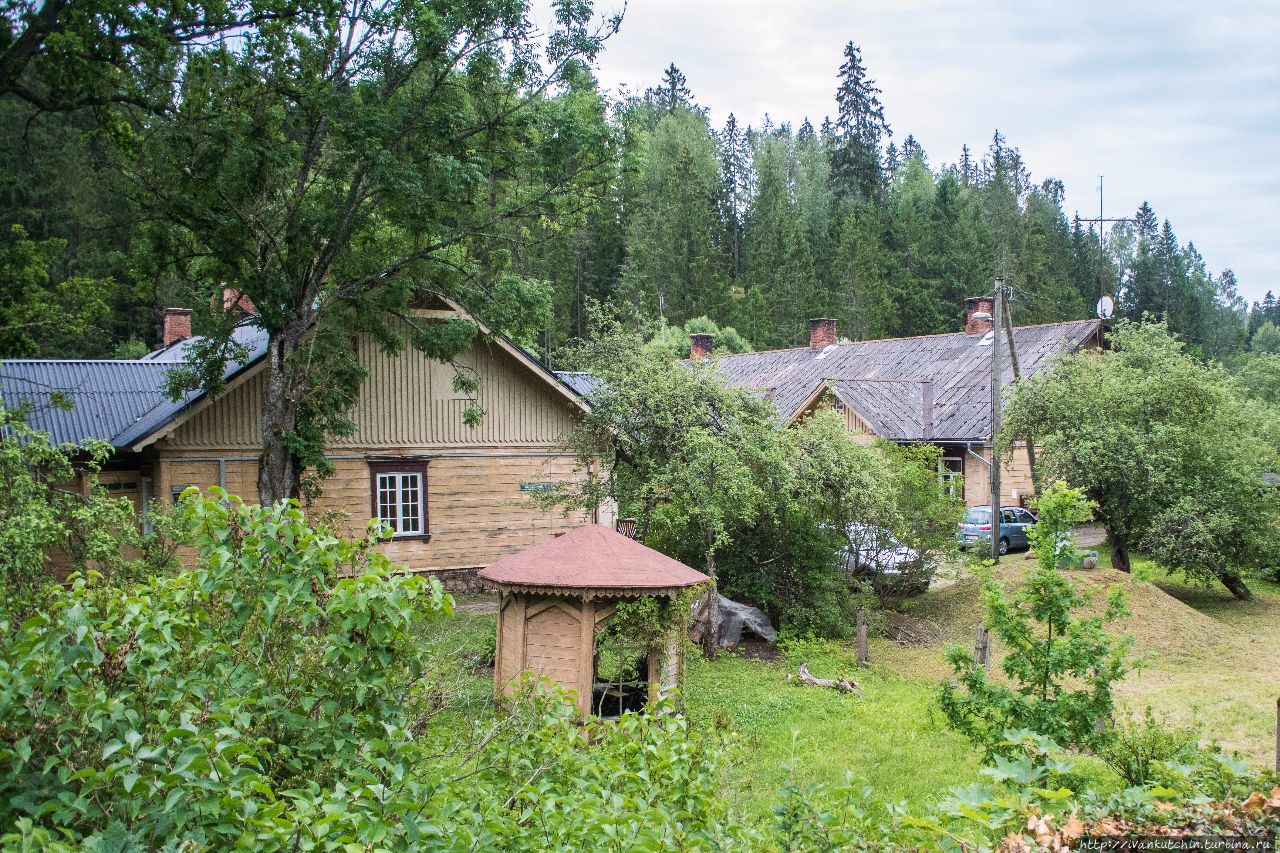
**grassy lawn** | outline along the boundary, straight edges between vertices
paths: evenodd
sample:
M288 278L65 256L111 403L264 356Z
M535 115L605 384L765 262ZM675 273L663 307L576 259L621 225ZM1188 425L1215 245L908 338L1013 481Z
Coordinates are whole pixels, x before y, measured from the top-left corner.
M688 713L695 723L729 729L739 738L731 753L726 793L743 812L758 820L769 817L771 807L789 777L798 784L841 783L849 772L856 781L873 785L879 800L921 806L955 785L976 780L980 757L966 740L948 729L936 708L936 682L901 677L882 667L858 669L854 655L833 644L804 642L778 662L753 661L728 652L712 663L699 658L689 662L686 686ZM785 678L804 661L818 677L851 677L862 686L861 697L798 684Z
M908 615L927 631L910 646L877 637L870 642L871 667L858 668L851 645L809 641L784 644L781 659L766 661L726 652L711 663L696 656L688 662L686 692L689 717L699 725L731 733L724 793L750 819L767 820L780 788L789 780L802 784L843 782L847 773L873 786L878 800L920 807L954 787L978 779L979 755L963 738L950 731L936 708L937 684L950 674L940 655L948 641L970 645L982 616L979 579L965 576L909 602ZM1108 568L1104 551L1100 569L1068 573L1093 590L1099 602L1106 587L1117 582L1128 590L1134 615L1116 628L1132 635L1144 665L1118 688L1125 712L1138 713L1147 705L1171 724L1202 727L1204 738L1242 755L1261 770L1274 760L1275 703L1280 687L1280 585L1251 581L1256 600L1238 603L1224 590L1187 585L1138 558L1132 577ZM491 712L491 676L467 662L491 646L495 617L484 597L460 597L459 613L428 640L443 658L457 661L458 676L447 700L456 704L459 724ZM818 677L851 677L862 686L860 697L801 685L786 679L804 661ZM1002 582L1015 586L1029 564L1015 554L996 571ZM1086 761L1084 768L1104 787L1115 782L1098 762ZM1002 651L993 642L997 665Z

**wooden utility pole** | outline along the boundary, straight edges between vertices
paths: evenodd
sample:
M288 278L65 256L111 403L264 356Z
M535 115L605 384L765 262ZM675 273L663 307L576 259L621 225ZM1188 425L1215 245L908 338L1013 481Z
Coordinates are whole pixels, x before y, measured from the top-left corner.
M1005 333L1010 355L1010 359L1013 372L1013 380L1015 384L1021 380L1021 373L1018 359L1010 310L1006 304L1003 318ZM1037 470L1033 436L1028 433L1024 438L1026 445L1030 474L1036 495L1040 494L1040 485Z
M977 630L974 655L977 663L983 666L986 671L990 672L989 641L989 635L985 626L979 626Z
M997 438L1001 430L1002 416L1000 356L1000 347L1005 291L1005 284L1003 278L996 278L995 283L995 292L993 304L992 329L991 404L992 408L991 425L990 505L992 518L991 557L994 562L1000 562L999 545L1001 535L1001 466L997 443Z
M868 637L865 608L860 606L857 610L856 615L856 619L858 650L858 665L866 665L868 658Z

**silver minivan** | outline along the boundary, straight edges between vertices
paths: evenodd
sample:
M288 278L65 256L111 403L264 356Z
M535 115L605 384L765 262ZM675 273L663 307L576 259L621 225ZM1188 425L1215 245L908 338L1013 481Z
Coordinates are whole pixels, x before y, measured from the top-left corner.
M1025 509L1015 506L1002 506L1000 534L998 553L1002 555L1007 554L1011 548L1025 548L1029 546L1027 530L1037 522L1035 516ZM964 518L958 525L957 538L963 548L981 542L990 542L993 527L990 506L969 507Z

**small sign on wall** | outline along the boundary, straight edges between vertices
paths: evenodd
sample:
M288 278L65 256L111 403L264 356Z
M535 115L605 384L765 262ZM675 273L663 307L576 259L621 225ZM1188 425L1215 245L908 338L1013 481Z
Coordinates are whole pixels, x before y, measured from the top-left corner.
M553 482L521 482L518 489L522 492L532 492L553 490L554 486Z

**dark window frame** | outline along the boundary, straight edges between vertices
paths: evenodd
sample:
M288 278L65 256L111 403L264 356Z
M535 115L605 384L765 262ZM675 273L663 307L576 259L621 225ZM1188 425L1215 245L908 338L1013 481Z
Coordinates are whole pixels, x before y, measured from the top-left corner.
M380 514L378 481L380 475L395 474L413 474L419 476L420 490L419 498L422 532L414 533L393 533L390 541L429 541L432 537L430 522L430 503L428 495L428 460L416 457L405 457L398 459L386 458L368 461L369 473L371 518L382 521Z

